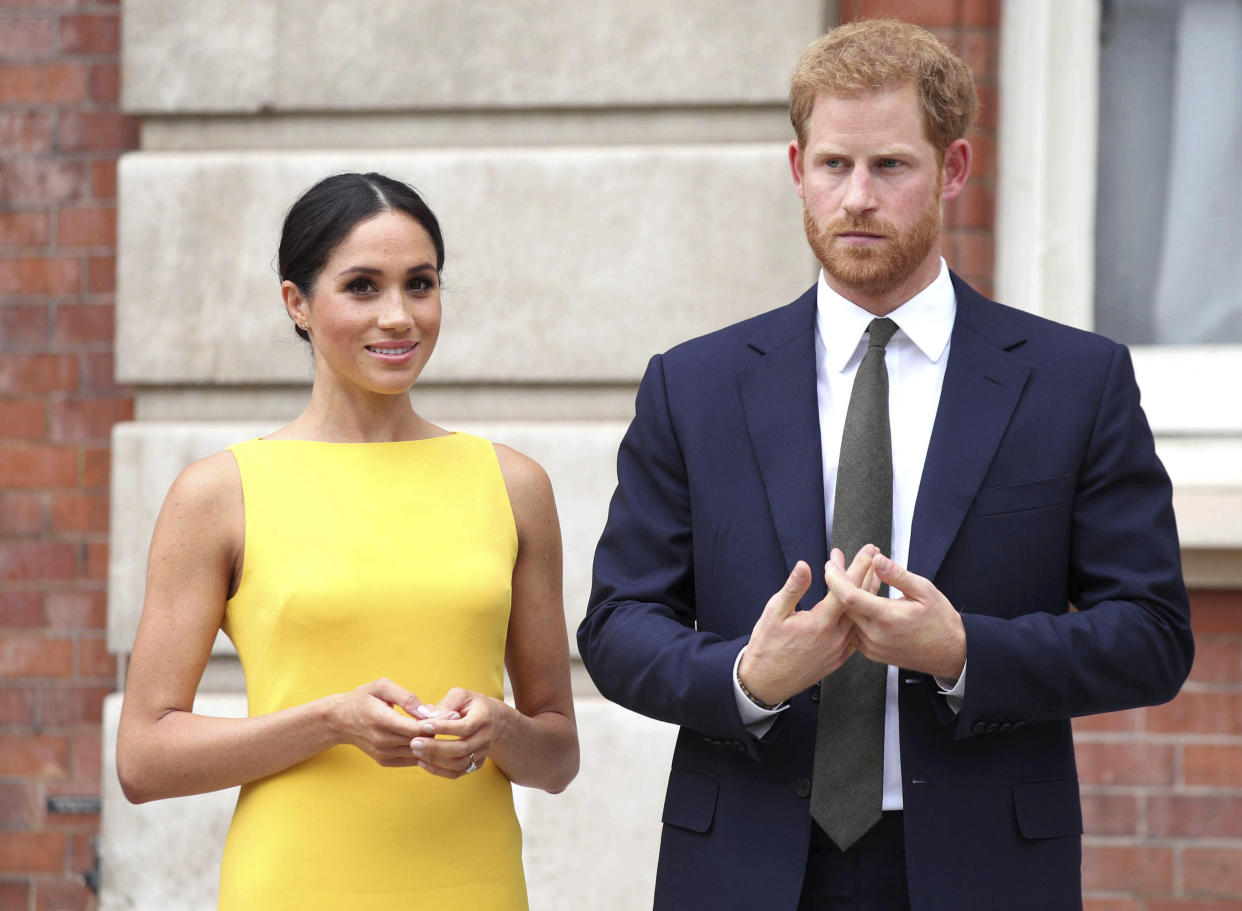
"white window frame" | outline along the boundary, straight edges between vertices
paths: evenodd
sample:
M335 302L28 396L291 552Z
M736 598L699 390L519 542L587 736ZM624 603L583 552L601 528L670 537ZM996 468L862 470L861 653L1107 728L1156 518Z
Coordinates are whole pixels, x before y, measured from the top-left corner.
M1098 139L1100 0L1050 3L1045 0L1004 0L1001 26L998 199L996 233L996 288L1000 301L1081 328L1093 328L1096 178ZM1156 434L1158 449L1174 481L1175 498L1188 582L1200 586L1242 586L1242 394L1242 345L1220 346L1134 346L1132 352L1146 412Z

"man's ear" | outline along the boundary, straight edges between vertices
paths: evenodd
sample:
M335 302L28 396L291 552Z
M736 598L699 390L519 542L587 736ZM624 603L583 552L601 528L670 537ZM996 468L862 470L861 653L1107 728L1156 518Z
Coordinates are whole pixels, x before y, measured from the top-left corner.
M943 156L941 194L942 201L947 201L957 197L962 191L970 172L973 156L973 151L969 143L964 139L957 139L946 149Z
M788 154L791 171L796 191L800 198L804 198L804 194L802 176L802 151L796 138L789 143Z

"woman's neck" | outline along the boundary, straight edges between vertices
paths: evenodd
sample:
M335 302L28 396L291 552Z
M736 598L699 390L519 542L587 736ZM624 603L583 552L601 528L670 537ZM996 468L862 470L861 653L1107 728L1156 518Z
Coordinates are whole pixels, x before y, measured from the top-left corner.
M312 388L311 399L305 410L286 426L269 437L278 438L316 440L328 442L390 442L418 439L443 435L447 432L419 416L414 409L408 393L390 395L358 392L353 394L331 393L317 382Z

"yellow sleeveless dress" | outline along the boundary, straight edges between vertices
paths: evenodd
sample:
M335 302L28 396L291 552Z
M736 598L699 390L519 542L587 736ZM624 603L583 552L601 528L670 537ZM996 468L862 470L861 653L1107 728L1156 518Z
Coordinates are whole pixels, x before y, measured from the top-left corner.
M250 715L267 714L386 677L433 703L455 685L502 699L504 655L518 533L492 443L474 436L455 434L416 442L347 444L257 439L230 447L240 469L245 507L244 563L239 589L227 605L223 628L235 643L245 673ZM520 840L509 782L492 762L455 781L415 768L383 768L354 746L342 745L242 789L224 848L219 905L225 911L332 911L402 909L527 909Z

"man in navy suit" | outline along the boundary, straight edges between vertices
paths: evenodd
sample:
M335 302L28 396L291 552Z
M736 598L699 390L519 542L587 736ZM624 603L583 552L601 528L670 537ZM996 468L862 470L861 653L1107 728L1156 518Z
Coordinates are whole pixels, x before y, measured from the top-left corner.
M808 49L793 77L789 158L810 244L823 266L818 283L794 303L679 346L650 360L618 458L618 485L597 553L591 605L577 635L583 660L603 695L625 706L680 726L666 797L655 903L659 909L989 909L1045 911L1080 908L1081 818L1070 718L1170 700L1185 679L1194 653L1168 479L1155 453L1126 349L1112 342L987 301L948 270L940 254L942 205L960 193L970 172L971 149L964 136L977 108L973 81L964 63L922 28L885 20L840 26ZM834 503L850 494L850 476L838 464L854 380L870 343L886 371L892 466L891 538L886 547L863 546L848 562L833 542ZM844 746L858 761L858 782L820 774L816 752L849 740L820 714L830 703L875 731L874 753ZM811 810L862 788L862 778L875 785L862 835L832 835L837 809ZM875 709L858 709L839 672L848 660L878 665ZM887 347L877 326L884 316L897 325Z

